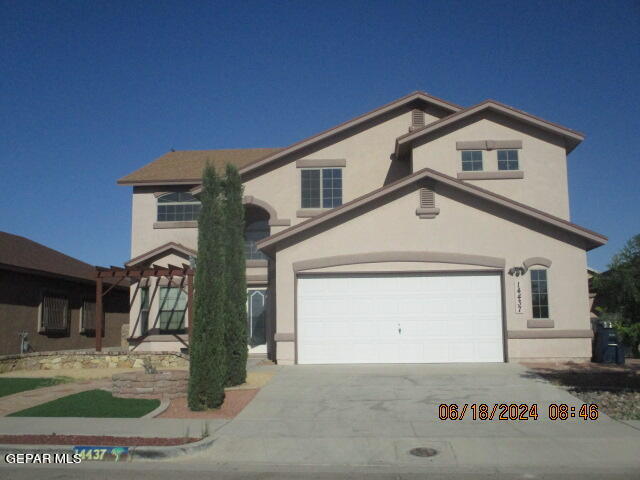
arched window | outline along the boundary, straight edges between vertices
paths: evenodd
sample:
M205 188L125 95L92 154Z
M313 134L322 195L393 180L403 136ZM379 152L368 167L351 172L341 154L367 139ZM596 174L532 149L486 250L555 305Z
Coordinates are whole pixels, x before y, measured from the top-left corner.
M260 208L247 206L245 212L245 253L246 259L267 259L267 257L260 251L256 248L256 242L270 235L269 218L269 214Z
M201 205L200 201L190 194L186 192L173 192L162 195L158 198L157 219L158 222L171 221L192 221L197 219L201 209Z

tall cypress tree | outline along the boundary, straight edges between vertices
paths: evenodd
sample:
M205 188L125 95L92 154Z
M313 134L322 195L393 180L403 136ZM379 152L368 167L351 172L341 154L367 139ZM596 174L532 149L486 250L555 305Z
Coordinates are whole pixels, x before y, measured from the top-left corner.
M224 217L221 181L214 168L207 164L203 173L203 190L201 196L202 206L198 221L198 253L195 277L194 308L194 323L191 327L190 350L190 371L188 397L188 402L190 410L201 410L218 407L223 403L225 396L224 389L227 379L227 363L225 343L226 309L225 265L224 252Z
M225 196L225 204L224 208L226 229L225 248L225 257L227 277L226 288L227 313L226 346L228 373L228 386L243 384L246 380L246 365L248 353L247 340L246 285L246 266L244 246L244 207L242 202L243 188L239 172L234 165L227 164L224 186Z

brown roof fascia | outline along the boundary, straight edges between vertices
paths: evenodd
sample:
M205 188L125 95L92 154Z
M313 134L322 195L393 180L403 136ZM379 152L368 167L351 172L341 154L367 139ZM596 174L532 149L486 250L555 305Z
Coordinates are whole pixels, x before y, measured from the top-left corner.
M125 263L125 267L129 267L134 266L143 262L157 255L170 250L176 250L186 255L197 255L197 251L178 243L174 242L168 242L145 253L137 256L131 259Z
M592 248L602 245L608 241L607 237L568 221L479 187L475 186L428 168L425 168L386 186L380 188L322 214L293 226L257 242L257 248L262 249L268 249L283 240L361 206L411 184L424 178L430 178L484 199L506 207L584 238L595 244Z
M95 286L95 279L92 279L58 273L35 269L0 263L0 270L10 271L12 272L59 280L63 280L78 284L89 285ZM120 290L125 290L129 288L129 285L124 284L122 285L115 285L114 288ZM111 280L104 281L107 285L111 285Z
M477 104L466 108L428 124L420 129L403 135L397 138L395 152L396 156L400 156L411 144L415 140L423 136L474 114L488 109L505 114L543 129L560 135L570 139L574 144L567 145L567 151L570 152L586 137L583 133L546 120L526 112L507 105L493 99L489 99Z
M197 179L181 180L146 180L128 181L119 179L116 183L119 185L134 186L141 186L164 185L189 185L200 184L202 181L202 177Z

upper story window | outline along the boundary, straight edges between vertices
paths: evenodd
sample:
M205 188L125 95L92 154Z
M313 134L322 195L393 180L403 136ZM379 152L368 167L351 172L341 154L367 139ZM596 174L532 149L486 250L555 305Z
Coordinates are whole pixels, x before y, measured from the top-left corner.
M533 270L530 270L531 280L532 308L533 319L545 319L549 318L548 292L547 285L547 271L543 269L537 269Z
M342 205L342 170L339 168L324 168L322 169L303 169L301 172L301 208L333 208Z
M245 216L245 230L244 234L245 244L245 255L246 259L253 259L266 260L267 258L265 254L256 248L256 243L260 240L269 236L270 234L269 217L268 213L261 209L247 206Z
M519 170L518 150L497 150L498 160L498 170Z
M162 195L158 198L157 219L158 222L167 221L190 221L197 220L201 207L200 201L190 194L186 192L173 192Z
M481 150L462 150L462 171L483 171L483 156Z

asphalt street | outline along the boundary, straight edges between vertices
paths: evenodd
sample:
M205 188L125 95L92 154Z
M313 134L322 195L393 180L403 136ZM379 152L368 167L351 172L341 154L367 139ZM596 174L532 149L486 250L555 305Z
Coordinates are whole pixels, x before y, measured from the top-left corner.
M0 478L8 480L114 480L173 480L185 478L192 480L255 480L366 480L451 480L455 479L468 480L582 480L619 479L632 480L640 477L638 470L621 470L613 468L593 469L560 468L546 469L543 465L536 469L491 470L450 468L445 469L425 467L423 471L409 471L398 468L333 468L277 466L273 465L257 466L237 466L188 463L184 462L147 462L135 464L94 463L69 466L41 465L0 465Z

